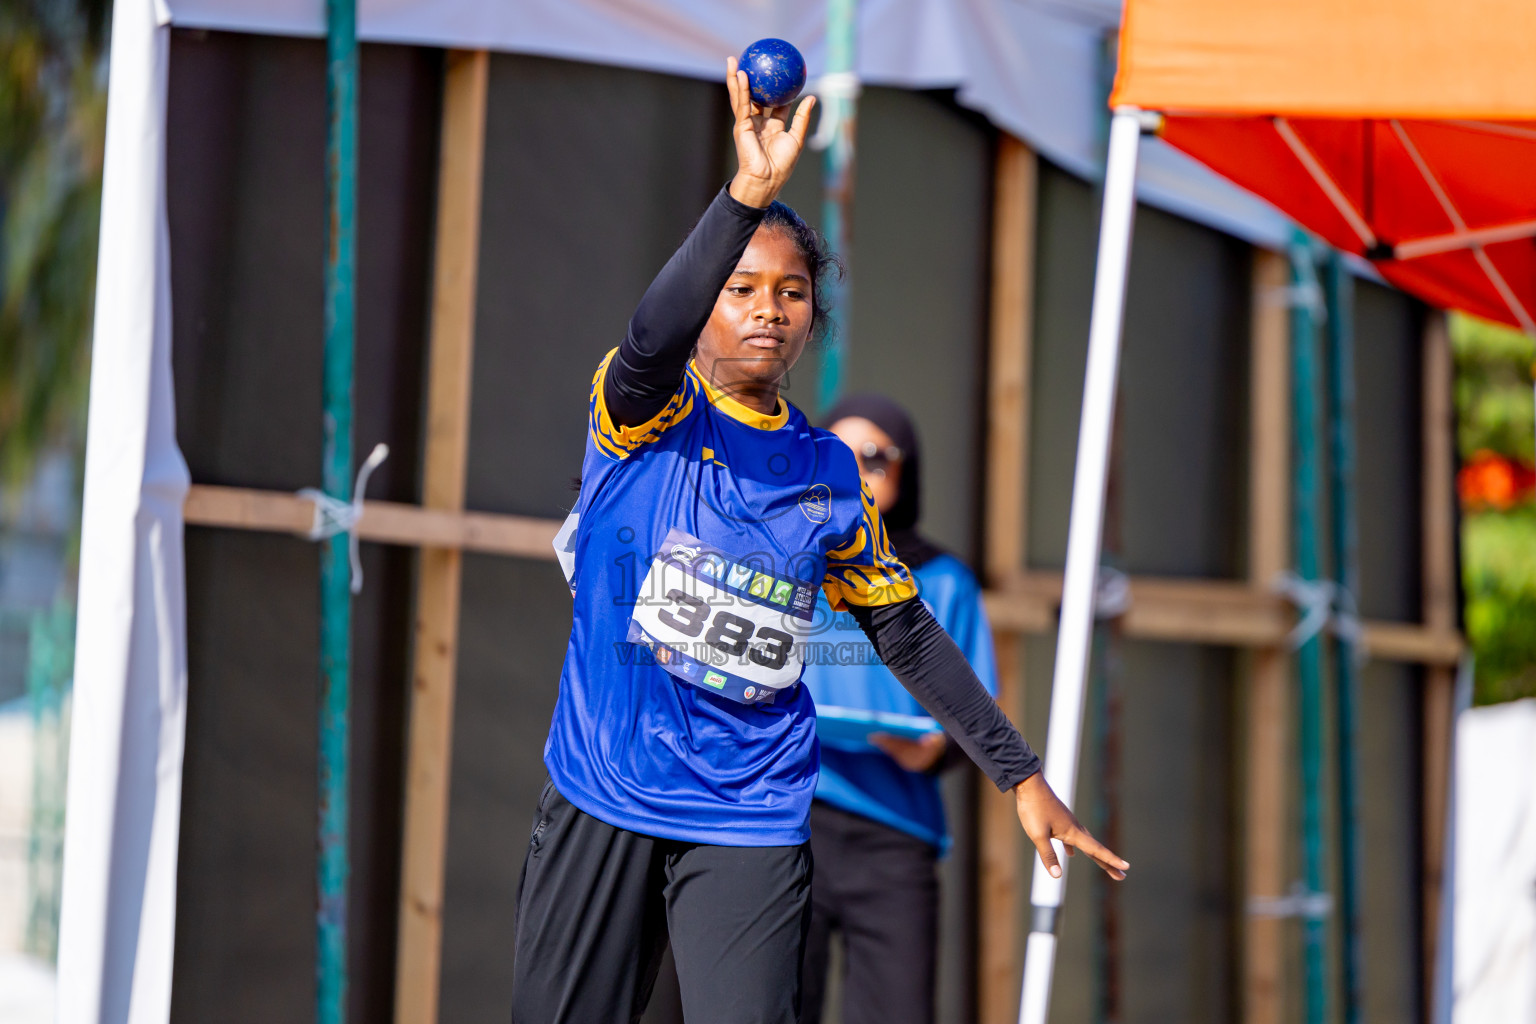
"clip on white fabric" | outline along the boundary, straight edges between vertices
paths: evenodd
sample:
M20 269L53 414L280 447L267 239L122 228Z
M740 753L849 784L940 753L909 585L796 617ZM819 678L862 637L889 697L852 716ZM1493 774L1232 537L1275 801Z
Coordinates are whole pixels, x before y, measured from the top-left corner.
M363 500L368 480L374 471L388 457L389 451L387 444L378 443L359 470L356 478L351 503L331 497L318 489L306 488L299 491L298 496L311 500L314 504L314 518L307 537L312 540L325 540L342 533L349 534L349 552L351 571L351 591L354 595L360 593L363 583L363 572L360 559L360 543L356 527L363 514L364 508Z
M825 74L814 81L810 90L824 102L821 120L810 142L811 148L820 151L831 146L843 126L845 107L842 103L825 103L829 100L857 100L862 90L861 81L856 72L844 71Z

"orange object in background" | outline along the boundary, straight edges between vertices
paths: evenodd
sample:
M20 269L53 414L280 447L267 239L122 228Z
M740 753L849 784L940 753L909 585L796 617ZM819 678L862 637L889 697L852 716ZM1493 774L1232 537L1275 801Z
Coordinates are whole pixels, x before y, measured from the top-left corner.
M1530 467L1491 451L1480 451L1460 470L1457 481L1459 496L1463 507L1471 509L1491 509L1506 511L1536 496L1536 472Z
M1162 138L1270 202L1336 247L1370 258L1385 279L1437 306L1461 309L1536 334L1536 1L1511 0L1127 0L1121 34L1120 67L1111 103L1162 112Z

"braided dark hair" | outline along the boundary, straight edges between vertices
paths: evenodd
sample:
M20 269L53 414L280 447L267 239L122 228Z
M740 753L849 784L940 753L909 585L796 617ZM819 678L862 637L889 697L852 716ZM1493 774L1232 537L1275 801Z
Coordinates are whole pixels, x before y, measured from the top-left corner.
M813 318L810 339L813 343L824 343L832 326L831 309L825 297L824 283L829 280L841 280L845 269L842 259L828 247L825 238L808 225L793 208L775 199L768 207L760 223L761 227L781 231L791 240L809 268L812 285L812 300Z

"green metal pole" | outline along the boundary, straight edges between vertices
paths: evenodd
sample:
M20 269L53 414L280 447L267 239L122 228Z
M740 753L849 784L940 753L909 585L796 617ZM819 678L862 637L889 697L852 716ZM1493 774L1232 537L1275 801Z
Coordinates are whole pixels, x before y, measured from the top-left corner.
M326 161L328 207L323 396L324 437L322 479L324 493L343 502L349 500L353 458L353 415L358 61L355 0L327 0L327 82L328 128ZM317 1019L320 1024L343 1024L346 1016L347 975L348 795L351 600L348 537L342 532L323 542L321 561L319 802L317 942Z
M824 192L822 226L829 247L845 259L845 274L841 281L826 281L832 324L822 364L817 407L822 414L829 410L839 398L848 359L851 282L851 238L854 185L854 149L857 100L853 88L835 86L824 91L822 118L833 118L838 128L824 154ZM857 0L828 0L826 77L837 83L852 83L855 66L855 46L857 30Z
M1347 595L1359 599L1359 549L1356 498L1355 382L1354 374L1353 281L1338 251L1331 251L1325 264L1326 330L1328 361L1328 415L1330 438L1331 547L1336 578ZM1337 742L1337 827L1341 867L1339 889L1342 950L1342 983L1345 1024L1358 1024L1361 1014L1362 953L1359 903L1360 877L1359 808L1357 775L1358 685L1357 637L1352 634L1339 636L1333 648Z
M1313 908L1313 897L1324 892L1325 878L1322 802L1323 649L1320 635L1307 639L1297 651L1299 686L1299 751L1301 766L1302 865L1307 898L1302 905L1304 945L1305 1017L1306 1024L1325 1024L1327 1019L1326 919ZM1293 522L1297 575L1308 583L1320 579L1319 550L1321 479L1322 468L1319 456L1321 425L1317 398L1319 372L1315 320L1308 301L1296 301L1292 309L1294 488ZM1292 285L1298 295L1304 295L1317 285L1309 239L1297 230L1290 246Z

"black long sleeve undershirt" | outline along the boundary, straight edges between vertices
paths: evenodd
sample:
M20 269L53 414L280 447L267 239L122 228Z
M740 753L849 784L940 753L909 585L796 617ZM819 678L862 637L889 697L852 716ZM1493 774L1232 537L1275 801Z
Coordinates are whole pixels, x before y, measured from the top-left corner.
M604 400L610 416L618 425L635 426L650 420L667 404L679 385L696 342L714 307L719 294L740 260L766 210L739 203L723 187L690 234L646 291L629 323L626 334L604 377Z
M875 648L882 661L1001 791L1006 791L1040 770L1040 760L976 677L960 650L918 597L875 608L850 606L849 610Z

